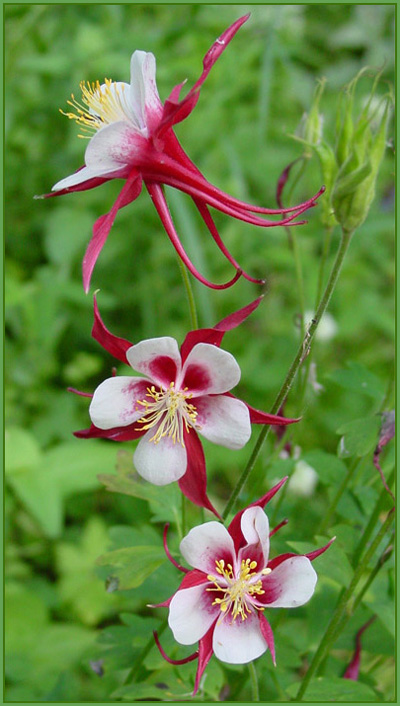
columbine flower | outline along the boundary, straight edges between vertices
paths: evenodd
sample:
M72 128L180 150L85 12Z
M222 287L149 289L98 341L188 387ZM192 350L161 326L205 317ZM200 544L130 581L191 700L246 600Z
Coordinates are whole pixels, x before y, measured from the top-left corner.
M297 207L276 210L258 207L238 200L220 191L205 179L182 149L173 131L173 126L186 118L193 110L199 97L200 89L212 67L243 23L248 19L248 14L235 22L218 38L204 57L202 74L187 95L180 100L180 92L185 82L174 87L168 99L162 104L158 94L155 78L156 67L154 54L136 50L131 59L131 84L106 79L104 84L81 82L82 97L80 102L72 95L66 115L77 122L81 130L80 136L90 140L85 153L85 167L54 185L51 196L90 189L114 178L125 178L125 184L111 210L95 222L92 237L83 261L83 280L85 291L88 291L93 269L119 209L135 200L139 196L144 182L169 237L178 254L193 275L203 283L216 289L231 286L242 274L251 281L259 282L242 271L223 243L209 210L210 206L237 219L256 225L267 227L289 223L313 204L320 193ZM236 269L236 274L230 282L220 285L212 284L197 271L184 250L174 226L163 191L163 183L190 194L217 246ZM255 214L290 214L279 222L264 219Z
M211 329L200 329L188 333L180 350L176 341L169 337L150 339L133 345L128 341L112 335L103 324L95 301L95 320L92 335L108 352L140 373L144 377L114 376L104 381L95 391L89 410L92 423L92 428L74 433L80 438L101 437L122 441L141 438L134 455L134 464L140 475L154 484L163 485L178 480L181 490L192 502L216 512L206 495L206 476L204 455L198 433L214 443L233 449L239 449L245 445L251 435L251 423L268 424L286 424L297 421L264 413L239 400L229 392L240 380L240 368L231 354L219 348L225 332L239 325L260 303L262 296L249 305L229 316Z
M243 664L256 659L269 649L275 665L275 653L273 632L265 614L269 608L292 608L306 604L313 594L318 578L310 562L325 551L333 540L324 547L305 555L285 554L269 559L270 537L283 523L270 532L268 518L262 509L285 482L285 477L265 495L235 516L227 529L220 523L212 521L193 528L180 544L181 554L193 569L189 571L175 562L171 556L164 540L167 555L177 568L186 573L178 590L173 597L161 605L169 607L169 625L177 642L187 646L199 641L199 651L178 663L189 661L197 656L199 660L194 689L195 694L204 670L213 653L222 661L231 664ZM157 644L164 657L171 662L175 662L167 657L156 636Z

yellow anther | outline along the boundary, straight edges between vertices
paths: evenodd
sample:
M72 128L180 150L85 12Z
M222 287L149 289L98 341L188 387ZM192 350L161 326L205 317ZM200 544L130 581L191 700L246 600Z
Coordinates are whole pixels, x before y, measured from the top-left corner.
M154 386L148 387L146 395L149 399L137 400L136 404L145 408L144 414L138 421L142 426L136 429L142 431L157 427L155 434L149 441L156 444L167 436L171 438L174 444L179 443L184 447L184 430L188 431L193 427L200 428L196 425L197 411L195 406L186 402L187 396L184 391L176 390L173 380L169 385L165 391L162 387L158 390Z
M261 572L263 575L267 575L271 573L272 571L272 569L267 567L268 568L264 568Z

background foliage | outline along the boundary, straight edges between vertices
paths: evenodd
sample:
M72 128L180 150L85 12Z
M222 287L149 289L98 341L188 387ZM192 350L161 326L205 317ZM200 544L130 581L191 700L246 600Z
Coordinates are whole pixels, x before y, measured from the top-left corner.
M94 220L111 206L121 185L113 182L91 192L41 202L32 200L83 163L84 142L76 138L77 128L58 113L82 79L129 80L129 57L136 47L156 54L159 94L164 100L174 85L187 77L189 87L199 75L203 54L226 26L250 9L252 16L210 74L194 114L176 129L184 148L211 182L241 198L273 207L276 182L284 166L301 154L301 145L291 139L311 101L316 78L326 76L328 81L322 105L325 135L332 132L339 90L363 66L384 67L384 79L393 80L393 5L6 5L7 136L6 179L6 373L7 443L6 512L7 701L102 701L108 699L174 699L191 691L195 664L186 665L178 674L151 648L135 684L123 688L124 679L164 612L149 613L145 603L164 600L178 586L178 577L159 552L161 524L179 518L179 497L174 484L161 493L144 484L135 496L107 492L96 476L113 474L118 454L119 478L130 468L131 448L100 441L74 441L72 431L88 425L87 400L67 393L67 385L90 391L107 375L113 362L91 338L92 298L83 294L80 266ZM315 565L321 579L312 604L291 615L275 614L278 668L274 672L268 655L257 662L262 700L288 700L306 665L305 655L316 647L338 591L350 581L352 555L383 486L371 461L378 430L376 413L393 405L393 159L388 149L371 213L354 239L326 320L314 348L316 384L308 389L305 407L298 409L295 387L284 411L289 417L302 413L303 421L290 430L291 455L284 461L276 450L276 438L271 435L240 504L254 497L304 460L318 472L318 484L310 500L288 490L281 507L275 505L276 522L291 516L290 525L275 538L275 551L313 545L326 507L349 464L360 458L352 487L346 491L323 537L338 535L336 545ZM176 258L145 193L137 202L120 212L94 272L92 291L100 286L99 303L104 320L113 332L134 341L167 334L182 341L190 322ZM262 231L216 215L225 242L247 271L267 278L266 301L244 326L226 337L224 344L237 358L243 371L238 393L253 405L269 410L295 352L299 335L294 262L283 228ZM308 695L318 701L337 687L336 700L391 700L393 696L393 569L390 560L371 586ZM228 264L219 256L184 196L170 190L170 204L185 245L204 274L222 282L232 276ZM257 430L241 453L205 445L211 497L221 509L249 455ZM257 296L258 290L246 281L223 293L206 290L194 283L201 326L211 325ZM312 318L322 238L317 208L298 234L305 279L306 306ZM204 687L206 700L249 699L248 683L241 681L241 669L211 661ZM340 678L351 657L356 629L374 612L379 617L365 635L361 682L344 684ZM293 198L300 201L319 189L321 181L317 160L312 159ZM382 463L387 478L393 467L393 452L389 445ZM347 458L337 456L339 440L346 434ZM164 632L165 650L174 654L173 638ZM370 87L366 79L357 98L361 105ZM195 508L188 515L191 524L200 522ZM172 547L178 549L179 532L171 535ZM335 253L339 234L334 233L331 256ZM138 566L145 580L138 586Z

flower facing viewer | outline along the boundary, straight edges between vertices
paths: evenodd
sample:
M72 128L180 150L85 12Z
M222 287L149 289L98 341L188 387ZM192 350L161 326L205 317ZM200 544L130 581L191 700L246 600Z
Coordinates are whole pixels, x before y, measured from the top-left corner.
M243 272L222 241L209 209L211 207L242 221L265 227L288 223L314 204L318 195L293 208L274 210L247 204L222 192L207 181L182 149L173 131L173 126L186 118L193 110L198 100L201 87L214 64L248 16L244 16L231 25L216 41L204 57L203 71L195 84L184 98L180 100L180 93L184 83L176 86L164 104L160 100L156 84L156 67L154 54L136 50L131 59L131 84L106 79L104 84L81 82L82 97L80 101L72 95L66 115L77 122L81 132L80 136L89 139L85 154L85 165L75 173L59 181L47 197L90 189L114 178L124 179L125 183L111 210L95 222L92 237L83 260L83 281L86 292L89 288L93 269L119 209L135 200L139 196L144 182L166 231L179 256L194 276L205 284L216 289L231 286L242 274L249 280L259 282ZM200 274L190 260L179 239L163 191L164 183L190 195L216 244L237 272L228 283L219 285L211 283ZM262 218L268 214L286 214L280 222Z
M194 330L187 335L180 350L174 338L164 337L142 341L135 345L114 336L104 326L95 303L95 321L92 334L106 350L141 374L141 377L125 376L114 376L106 380L95 390L89 409L92 425L90 429L75 433L80 437L102 437L122 441L141 438L134 456L134 465L141 476L159 486L179 480L181 491L195 503L215 511L206 495L206 478L204 454L198 434L215 443L233 449L242 448L250 438L251 422L265 424L286 424L295 421L258 411L228 392L240 381L240 368L232 355L219 347L225 332L242 322L260 303L261 298L224 319L215 328Z
M287 479L283 479L263 497L235 516L227 530L220 522L212 521L193 528L181 542L179 551L193 569L189 571L176 564L166 547L167 554L176 566L186 573L177 592L162 605L169 607L169 625L177 642L187 646L199 641L199 651L179 662L189 661L195 657L199 660L194 690L196 694L202 674L213 652L220 661L232 664L243 664L258 658L268 649L275 664L275 653L273 632L265 614L271 608L292 608L303 605L312 597L318 579L310 561L327 549L331 542L324 547L306 555L284 554L270 559L270 537L275 531L270 531L268 518L263 509L268 501L278 490ZM157 645L165 658L172 662L165 654L156 636Z

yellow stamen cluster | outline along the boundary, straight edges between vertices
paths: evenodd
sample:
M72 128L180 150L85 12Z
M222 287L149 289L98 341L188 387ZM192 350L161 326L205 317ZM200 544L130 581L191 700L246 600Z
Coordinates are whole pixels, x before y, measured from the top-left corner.
M82 103L79 103L72 93L71 98L67 103L72 107L75 112L65 112L60 109L61 113L70 119L74 119L82 129L83 134L79 134L78 137L90 139L95 132L105 125L128 118L124 98L124 84L118 85L110 79L105 79L105 83L102 87L99 81L90 83L90 82L81 81L80 88L82 92Z
M147 430L156 426L158 427L154 435L149 441L153 441L157 444L163 438L167 436L172 438L173 443L179 443L184 447L184 427L187 431L196 425L197 411L195 406L186 401L192 397L192 393L186 394L188 387L183 390L175 390L175 383L171 382L169 388L157 390L154 385L148 388L146 396L151 399L137 400L137 404L145 407L145 414L137 421L143 425L139 430Z
M216 598L211 605L219 605L223 614L231 613L234 621L239 615L243 622L252 611L249 607L248 599L257 610L264 610L263 607L255 606L250 599L254 596L261 595L265 593L262 587L261 579L255 582L251 580L259 573L253 570L257 568L257 562L249 559L242 560L238 576L234 575L233 568L230 563L225 565L224 559L216 560L216 570L228 585L222 586L220 584L221 579L210 574L206 578L215 584L215 588L207 588L206 591L220 591L224 593L223 598ZM268 568L264 568L261 572L262 575L268 575L272 570Z

